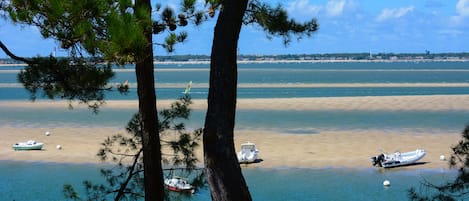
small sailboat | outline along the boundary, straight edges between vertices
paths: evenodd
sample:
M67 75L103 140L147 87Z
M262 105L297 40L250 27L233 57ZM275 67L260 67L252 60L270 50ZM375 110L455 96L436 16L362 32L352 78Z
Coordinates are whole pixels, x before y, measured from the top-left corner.
M185 94L189 94L191 89L192 83L192 81L190 81L186 87L183 93Z
M425 154L426 154L424 149L416 149L415 151L411 151L402 153L398 151L397 151L392 154L385 154L383 153L377 156L371 158L371 159L373 166L379 165L378 166L380 167L389 168L393 167L409 165L414 164L425 156Z

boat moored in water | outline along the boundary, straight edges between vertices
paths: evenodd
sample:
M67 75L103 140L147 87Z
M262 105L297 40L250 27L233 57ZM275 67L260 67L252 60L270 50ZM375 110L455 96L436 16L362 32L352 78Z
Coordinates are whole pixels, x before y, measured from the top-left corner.
M164 183L170 191L179 192L195 193L195 187L190 184L189 184L187 179L182 177L174 176L175 177L165 179L164 182Z

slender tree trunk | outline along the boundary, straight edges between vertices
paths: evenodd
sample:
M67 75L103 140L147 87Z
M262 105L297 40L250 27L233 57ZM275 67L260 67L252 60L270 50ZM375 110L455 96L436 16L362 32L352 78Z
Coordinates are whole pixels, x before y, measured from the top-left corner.
M203 140L205 168L211 192L212 200L217 201L221 201L234 200L239 201L252 200L245 181L242 175L241 169L237 160L234 145L234 132L236 104L237 76L237 47L243 16L247 6L247 0L225 0L216 24L212 49L210 71L210 85L208 99L208 108L206 116Z
M139 112L141 116L143 131L142 141L144 170L144 179L145 201L162 201L164 197L163 175L161 161L161 148L160 139L157 127L158 123L157 119L156 98L154 80L153 51L151 26L144 31L149 44L145 50L146 55L143 60L139 60L136 64L136 74L138 86ZM138 7L143 7L148 10L148 17L150 17L151 9L151 4L150 0L136 0L135 5ZM152 19L144 19L148 21Z

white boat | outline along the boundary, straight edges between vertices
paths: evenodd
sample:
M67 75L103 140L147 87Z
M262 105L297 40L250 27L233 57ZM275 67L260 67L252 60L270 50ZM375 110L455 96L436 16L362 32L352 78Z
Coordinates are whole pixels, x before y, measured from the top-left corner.
M178 192L182 192L195 193L195 188L190 184L189 184L187 179L181 177L175 176L172 178L167 178L164 180L164 184L167 186L168 190Z
M26 142L19 142L15 144L12 146L14 150L41 150L43 146L44 143L37 142L33 140L29 140Z
M406 152L402 153L398 151L392 154L385 154L383 153L377 156L371 158L371 159L373 166L377 165L381 167L388 168L400 166L402 166L414 164L425 156L425 150L421 149L417 149L414 151Z
M247 143L241 144L241 151L238 152L237 156L239 163L252 163L257 161L258 159L259 150L257 149L254 143L249 142Z

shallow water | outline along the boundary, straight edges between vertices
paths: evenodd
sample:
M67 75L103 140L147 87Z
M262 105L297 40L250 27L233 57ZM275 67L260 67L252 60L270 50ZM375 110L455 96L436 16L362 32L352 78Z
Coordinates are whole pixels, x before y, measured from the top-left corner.
M420 184L424 179L435 184L450 180L455 177L455 172L438 170L387 170L383 172L373 168L363 169L330 168L314 169L304 169L286 168L270 169L244 168L243 172L250 191L254 200L286 201L337 200L359 201L366 200L392 201L399 200L407 200L407 190L412 187L424 190ZM83 195L82 181L87 180L97 183L104 182L99 173L99 169L106 166L89 164L72 164L29 162L0 161L0 192L2 200L31 201L44 201L65 200L62 193L63 184L71 184ZM207 187L199 189L193 196L181 196L182 200L206 201L211 199ZM390 187L384 187L382 184L384 180L388 180L392 183Z
M460 83L465 84L469 82L469 62L436 62L414 63L305 63L271 64L239 64L238 83L246 85L253 84L294 84L298 85L305 84L370 84L403 83L436 83L440 84L451 83ZM334 97L367 96L412 95L434 95L469 94L469 87L455 87L448 86L444 87L319 87L261 88L238 88L238 98L273 98L296 97ZM188 65L156 65L155 81L157 87L157 98L162 99L174 99L180 96L188 82L192 80L194 84L207 85L209 77L209 65ZM18 70L6 70L9 68L0 68L0 100L24 100L29 98L29 94L18 84L17 77ZM120 83L128 80L131 87L136 84L135 73L129 65L126 70L117 70L115 78L110 83ZM123 96L116 92L110 92L106 94L106 99L127 100L137 100L136 88L131 88L128 96ZM199 88L195 87L191 90L193 98L207 99L207 88ZM173 84L172 88L158 88L166 84ZM39 99L44 98L39 95Z
M455 176L455 172L438 170L410 170L400 169L381 172L374 168L364 169L331 168L313 169L301 169L289 168L267 169L245 168L243 171L254 200L309 200L378 200L382 201L407 200L407 190L411 187L420 187L419 182L425 179L435 183L447 181ZM362 110L350 111L333 110L319 111L279 111L257 110L237 110L236 129L263 130L273 130L291 134L316 134L326 130L355 130L377 129L387 131L409 131L417 133L431 134L459 132L469 120L469 113L465 111L366 111ZM459 62L442 63L438 62L428 63L352 63L278 64L239 64L239 83L247 84L266 83L274 84L343 83L467 83L469 79L469 63ZM101 166L92 164L73 164L0 161L0 200L28 201L33 200L64 200L62 194L62 184L69 183L79 187L84 179L102 182L98 170ZM23 127L96 127L105 126L123 128L135 111L131 109L103 109L97 116L87 109L47 108L37 109L0 107L0 126ZM238 98L328 97L377 96L402 95L430 95L469 94L469 89L465 87L326 87L257 88L239 88ZM159 99L173 99L179 97L186 83L191 79L195 84L208 83L208 65L158 65L155 83L164 84L181 84L181 88L168 87L156 90ZM25 90L17 85L16 74L20 67L0 68L0 101L19 100L26 100L30 97ZM189 129L202 127L205 111L195 110L188 124ZM128 80L135 85L135 73L128 70L119 70L113 82ZM121 96L114 92L107 94L107 98L113 100L136 100L135 88L132 88L128 96ZM182 200L210 200L209 189L203 188L193 195ZM193 98L205 99L207 95L207 88L192 88L191 93ZM382 187L382 182L388 178L392 184L389 188Z

